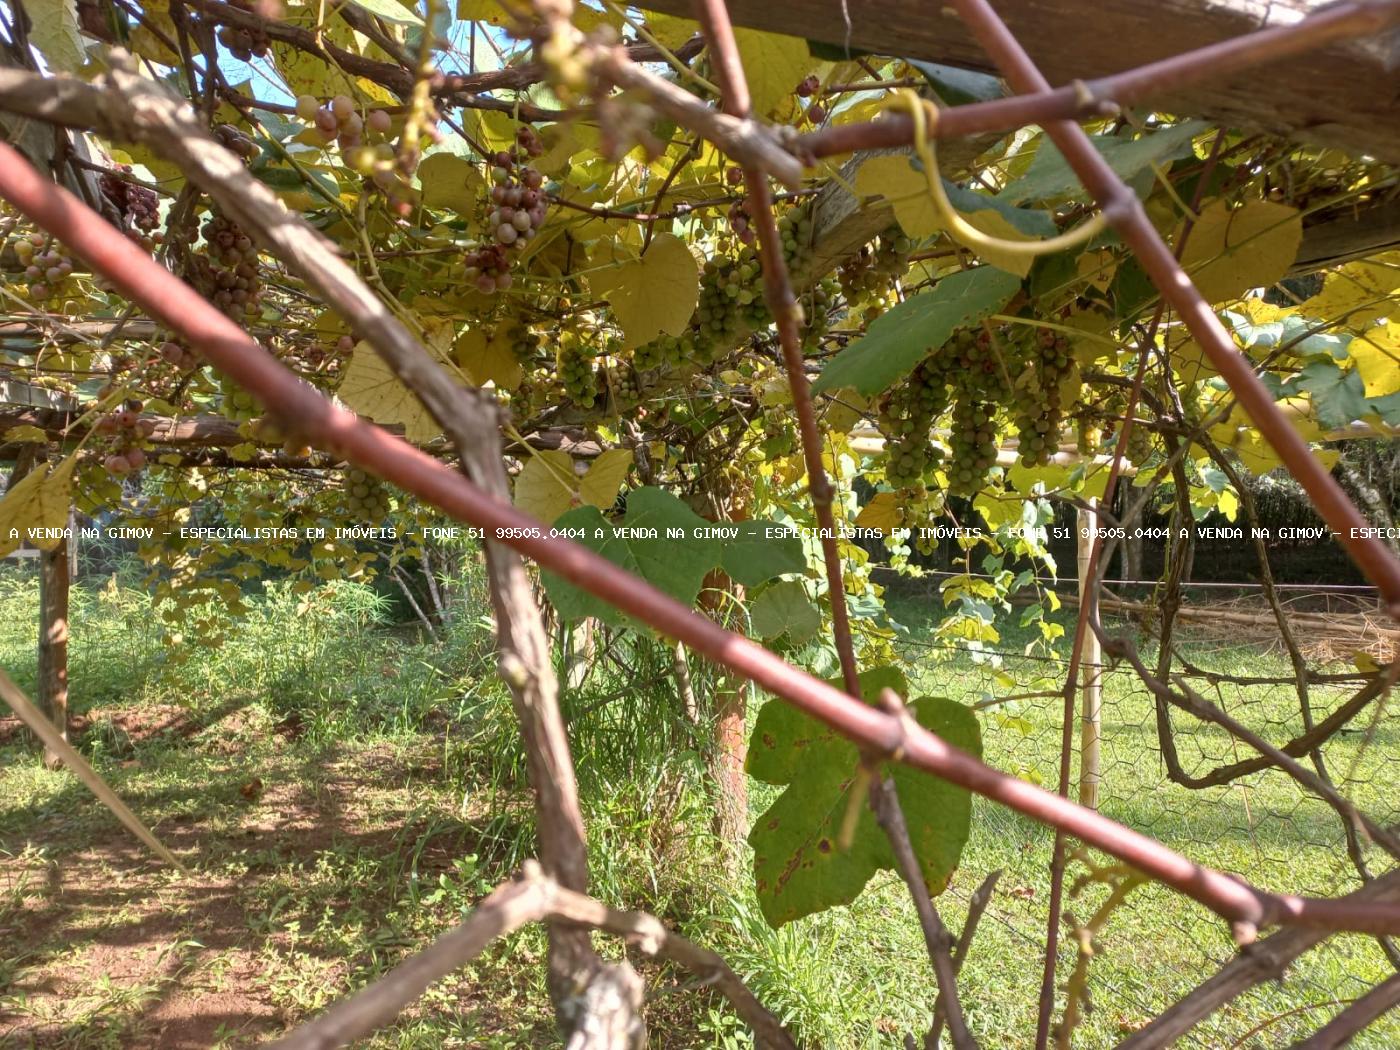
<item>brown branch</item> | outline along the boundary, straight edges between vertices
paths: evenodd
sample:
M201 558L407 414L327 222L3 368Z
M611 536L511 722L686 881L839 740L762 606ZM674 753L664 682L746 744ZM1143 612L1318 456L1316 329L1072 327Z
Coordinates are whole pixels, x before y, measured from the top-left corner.
M1395 974L1385 981L1375 986L1364 995L1350 1004L1328 1023L1309 1037L1295 1044L1293 1050L1335 1050L1348 1044L1354 1036L1391 1009L1400 1004L1400 974Z
M1290 964L1330 936L1325 930L1287 929L1275 933L1245 948L1189 993L1121 1043L1116 1050L1160 1050L1173 1045L1198 1023L1222 1007L1234 1001L1251 989L1265 983L1282 980ZM1400 870L1392 870L1339 900L1364 904L1400 901Z
M993 896L1002 871L998 869L988 874L969 899L969 907L953 953L953 972L955 978L960 973L983 915ZM938 1050L941 1032L945 1019L944 997L941 990L935 1002L933 1021L924 1041L925 1050Z
M952 954L952 940L930 895L917 858L914 854L908 829L893 779L878 776L871 787L871 805L892 846L899 872L913 899L928 953L937 978L938 992L935 1002L935 1013L941 1003L946 1014L951 1039L956 1050L976 1050L978 1044L967 1028L957 989L955 965ZM881 699L887 708L900 704L898 697L888 691Z
M390 63L368 58L339 47L312 30L269 19L218 0L188 0L188 4L212 22L264 32L272 39L317 57L355 76L364 77L406 98L412 92L414 73L411 65ZM473 108L499 108L516 113L524 120L558 120L567 114L521 102L480 99L482 93L504 90L523 90L546 79L546 68L538 63L525 63L495 70L469 74L433 74L432 93L447 104ZM625 49L625 57L632 62L655 62L664 56L652 44L629 44ZM696 38L683 44L676 52L678 57L691 58L700 51L700 41ZM493 102L499 105L483 106L482 102Z
M721 993L764 1045L777 1050L796 1050L796 1044L781 1023L759 1001L721 957L677 934L648 913L616 911L589 897L566 889L545 875L537 863L527 862L518 876L494 889L458 926L366 988L269 1046L268 1050L331 1050L363 1037L393 1021L405 1007L423 995L432 984L477 958L492 942L534 922L549 921L616 934L648 955L666 959L683 967Z

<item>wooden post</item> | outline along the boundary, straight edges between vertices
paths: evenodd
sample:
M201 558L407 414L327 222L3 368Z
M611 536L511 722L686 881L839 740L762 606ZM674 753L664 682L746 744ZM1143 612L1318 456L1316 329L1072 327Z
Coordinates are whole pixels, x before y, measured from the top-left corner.
M1085 807L1097 810L1101 775L1100 741L1101 735L1101 649L1098 637L1092 630L1086 630L1081 657L1082 692L1081 699L1080 768L1078 801ZM1081 606L1086 602L1093 537L1098 524L1097 501L1090 497L1087 508L1080 508L1078 515L1078 593Z
M747 753L747 713L749 682L725 668L717 668L719 674L712 698L714 746L710 764L717 791L716 834L726 848L726 862L734 861L747 834L748 818L747 774L745 769ZM711 618L722 623L725 617L726 594L733 595L738 602L743 600L743 588L720 570L715 569L705 578L699 604Z
M69 567L68 540L62 540L52 549L40 553L40 626L38 644L38 662L37 695L40 708L56 727L64 740L68 741L68 699ZM47 766L57 768L61 760L56 753L46 747L44 759Z

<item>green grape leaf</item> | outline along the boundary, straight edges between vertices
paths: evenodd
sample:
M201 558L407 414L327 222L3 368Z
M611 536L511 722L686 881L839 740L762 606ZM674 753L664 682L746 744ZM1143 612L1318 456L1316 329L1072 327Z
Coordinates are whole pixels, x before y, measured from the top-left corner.
M41 549L52 550L60 540L43 534L45 529L61 529L66 526L73 501L72 475L77 462L76 452L55 466L44 465L36 468L9 487L0 503L0 558L6 557L26 541Z
M620 528L631 531L618 534L596 506L577 507L556 520L556 528L584 530L578 542L686 604L693 604L707 573L718 565L720 551L715 541L696 535L695 530L707 528L709 524L669 491L649 486L628 493L627 511ZM594 616L618 626L626 623L625 617L616 608L547 571L542 574L546 592L562 618L570 621ZM655 529L655 538L636 534L642 529ZM679 530L679 535L668 536L668 530Z
M725 541L721 549L720 566L736 582L747 587L754 587L779 575L804 571L807 565L801 538L795 533L788 533L781 536L764 536L767 530L781 528L771 522L760 519L733 523L738 532L734 539Z
M755 852L754 875L761 911L772 927L854 900L877 870L896 867L889 843L862 799L850 849L842 850L837 841L850 801L849 795L860 757L856 746L809 717L793 710L798 717L764 717L781 701L771 701L760 714L750 755L750 772L764 763L752 756L766 752L773 760L767 772L784 774L787 787L769 809L757 819L748 839ZM933 895L941 894L959 860L971 826L971 798L967 790L908 767L890 767L924 879ZM980 729L971 709L947 699L926 696L908 706L914 720L953 745L980 756Z
M85 47L79 33L76 0L27 0L25 7L29 17L29 40L43 55L51 69L66 72L77 72L86 62Z
M813 387L814 394L849 386L866 395L878 394L910 371L930 352L942 346L956 329L976 322L1003 308L1022 287L1019 277L988 265L953 274L941 279L932 290L908 298L870 323L865 335L837 354L825 367Z
M765 704L760 711L753 730L746 762L746 771L754 778L769 784L781 785L793 782L801 767L805 748L815 739L831 732L822 724L800 710L783 701L775 699ZM868 699L875 698L887 687L903 697L909 693L908 679L900 668L890 665L881 665L858 673L862 696ZM844 690L842 678L838 676L827 680L827 685Z
M794 581L777 581L761 591L750 606L750 621L753 631L763 639L772 639L786 634L792 643L800 645L815 635L821 626L821 613L808 597L802 582Z
M921 73L942 102L948 105L959 105L972 102L982 102L1001 97L1005 92L1003 82L995 76L943 64L905 58L906 63Z
M1191 120L1135 139L1127 139L1114 136L1093 136L1090 140L1110 167L1123 179L1130 179L1158 163L1189 154L1193 139L1208 127L1205 121ZM1079 179L1047 136L1043 136L1026 173L1004 188L998 196L1007 202L1018 203L1030 200L1049 200L1087 195Z
M1369 411L1362 378L1356 371L1343 371L1332 361L1320 360L1306 365L1295 378L1286 385L1287 390L1301 389L1308 394L1313 403L1318 421L1327 428L1341 428L1366 415Z

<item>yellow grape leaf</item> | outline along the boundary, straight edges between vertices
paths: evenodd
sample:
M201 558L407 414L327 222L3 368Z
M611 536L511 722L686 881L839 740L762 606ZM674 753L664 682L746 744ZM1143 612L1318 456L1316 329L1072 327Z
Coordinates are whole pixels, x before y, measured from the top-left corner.
M810 55L806 41L797 37L774 34L736 27L735 36L743 67L748 79L754 115L766 116L782 102L790 98L798 85L816 66L818 62Z
M869 529L878 529L887 535L890 531L902 527L903 519L898 492L879 492L861 509L854 522L857 527Z
M856 173L854 185L859 197L882 196L892 204L897 222L905 233L912 238L930 237L942 229L933 206L925 177L913 168L905 156L894 154L873 157L864 161Z
M1395 314L1397 305L1390 297L1400 286L1400 252L1389 252L1367 260L1348 263L1328 275L1320 292L1301 303L1300 311L1307 316L1334 320L1355 329L1363 328L1380 317Z
M365 342L359 342L354 349L350 364L337 392L340 400L358 414L381 424L403 424L406 439L414 443L425 442L439 435L440 430L414 394L400 383L377 353Z
M891 203L898 224L905 234L914 239L926 238L942 231L944 226L937 213L924 175L912 167L905 156L896 154L873 157L865 161L857 171L854 183L859 197L882 196ZM1022 241L1036 239L1015 227L1005 216L990 208L961 214L967 222L982 232L1001 239ZM991 248L975 247L976 253L991 265L1023 277L1029 273L1034 257Z
M668 232L654 236L648 251L642 258L592 275L593 290L607 300L625 335L624 348L632 348L644 344L662 333L678 336L686 329L697 302L699 289L699 269L695 259L683 241Z
M869 400L851 387L830 392L822 417L823 426L829 431L842 434L849 433L864 417L864 413L870 409ZM787 392L789 403L791 398L790 388Z
M1373 656L1368 652L1361 650L1353 654L1352 661L1359 671L1363 673L1372 674L1378 672L1380 668Z
M1024 241L1039 239L1030 236L1015 228L1004 216L992 209L986 209L963 215L967 222L982 232L1003 240ZM983 260L998 268L1022 277L1028 276L1036 257L1029 254L1022 254L978 245L972 249Z
M1208 303L1219 303L1239 298L1253 288L1270 286L1283 278L1297 255L1302 236L1301 214L1297 209L1270 201L1253 200L1231 211L1224 200L1215 200L1202 211L1198 222L1191 228L1181 262Z
M432 208L447 208L460 214L470 215L479 208L484 181L476 166L463 158L447 152L439 152L426 157L419 166L418 175L421 184L423 205Z
M9 556L25 539L40 549L51 550L59 543L59 538L45 538L39 531L32 535L29 530L60 529L66 526L73 501L72 474L77 462L76 451L52 469L46 464L33 470L10 488L0 502L0 557Z
M456 340L453 346L453 358L474 384L482 387L489 382L504 390L515 390L523 378L523 370L511 348L511 341L502 333L490 333L480 326L467 329Z
M1353 339L1348 347L1348 353L1363 381L1367 399L1381 397L1400 391L1400 323L1391 320L1386 325L1375 328Z
M11 427L4 434L3 439L4 443L42 443L47 441L47 436L42 429L33 425L23 424Z
M1170 361L1182 384L1188 386L1211 379L1219 374L1199 343L1192 339L1188 339L1170 351Z
M1004 524L1010 524L1020 521L1022 514L1023 501L1017 497L996 497L985 491L980 493L974 498L973 505L980 512L990 529L995 530Z
M167 27L167 39L175 39L176 31L169 17L161 14L148 12L141 23L131 30L129 41L130 48L134 53L155 63L173 67L178 66L181 60L178 54L168 47L152 28L152 24L163 24L163 28Z
M612 506L616 499L633 461L633 454L629 448L612 448L604 451L591 465L579 484L579 493L583 503L605 510Z
M690 19L677 17L649 11L646 15L645 28L667 49L674 51L701 30L698 23Z
M79 34L75 0L27 0L25 8L30 17L29 40L43 55L51 69L75 73L87 62L83 41Z
M547 524L552 524L563 514L578 502L573 485L575 478L572 458L566 453L555 449L530 454L515 481L514 502L518 508Z

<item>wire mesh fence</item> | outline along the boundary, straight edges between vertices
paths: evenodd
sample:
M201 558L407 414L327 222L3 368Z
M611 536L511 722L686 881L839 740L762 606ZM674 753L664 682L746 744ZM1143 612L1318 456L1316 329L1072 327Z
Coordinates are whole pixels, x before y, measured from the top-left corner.
M1354 857L1374 876L1393 864L1379 848L1349 844L1346 824L1333 808L1275 768L1245 775L1224 784L1194 788L1173 781L1164 755L1155 700L1131 669L1107 663L1098 669L1102 686L1099 811L1162 842L1199 863L1231 872L1259 886L1328 896L1344 894L1362 884ZM1097 936L1087 984L1092 1008L1074 1045L1111 1045L1136 1030L1238 954L1240 948L1210 912L1155 884L1131 892ZM974 810L973 835L945 909L958 924L970 894L988 870L1004 871L965 972L968 985L1023 998L1036 979L1045 941L1045 908L1053 835L1026 818L981 801ZM927 668L919 685L983 705L984 757L993 766L1048 786L1058 778L1064 701L1060 696L1030 694L1006 703L993 702L1000 667L1022 682L1044 679L1046 692L1056 689L1062 669L1052 655L1020 653L1008 642L989 660L916 634L904 646L910 660ZM1289 1046L1395 971L1377 939L1339 934L1312 949L1288 969L1284 980L1256 986L1174 1045L1212 1048ZM1178 650L1199 672L1221 675L1190 680L1206 698L1275 745L1283 746L1351 697L1357 683L1331 682L1309 686L1305 716L1285 654L1231 626L1189 625L1178 636ZM1329 775L1341 795L1386 827L1400 819L1400 803L1386 778L1400 756L1395 715L1383 702L1368 709L1304 760ZM1170 735L1183 776L1196 779L1251 756L1250 750L1225 731L1173 710ZM1060 955L1056 1016L1063 1014L1064 983L1080 948L1072 930L1105 900L1104 887L1093 885L1068 899ZM1400 1019L1382 1019L1352 1045L1379 1048L1400 1044ZM1118 620L1113 629L1138 638L1150 665L1153 646L1132 621ZM1080 698L1076 695L1072 785L1080 773ZM1083 858L1070 862L1068 886L1088 871ZM1019 1017L1018 1032L1029 1042L1033 1018ZM1006 958L1024 958L1020 973L1005 970ZM1326 671L1341 675L1352 668L1334 663ZM979 1006L970 1003L969 1020L976 1024ZM1266 681L1236 683L1231 677Z

